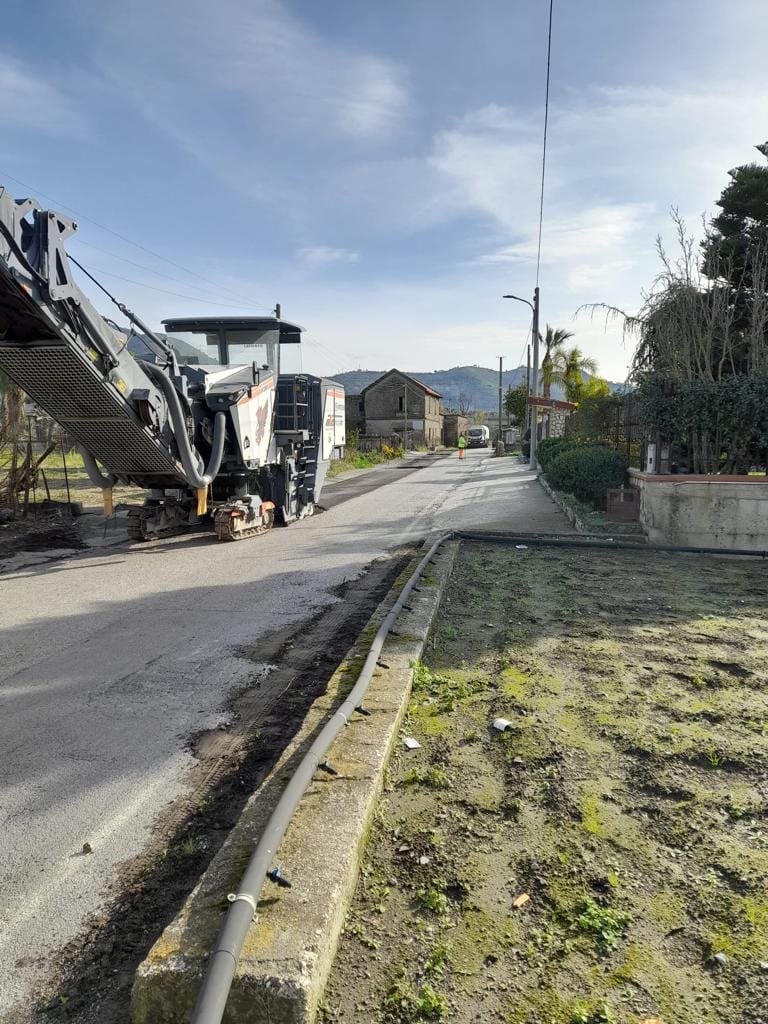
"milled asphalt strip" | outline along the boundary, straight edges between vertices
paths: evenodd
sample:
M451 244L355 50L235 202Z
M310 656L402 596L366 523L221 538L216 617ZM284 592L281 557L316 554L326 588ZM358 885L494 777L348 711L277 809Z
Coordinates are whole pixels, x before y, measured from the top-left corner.
M231 1024L263 1021L272 1024L310 1024L328 976L354 886L367 832L382 787L384 771L408 704L414 664L420 658L458 549L457 542L447 542L435 556L435 562L411 598L410 610L403 612L383 648L380 667L371 681L364 704L368 715L356 715L336 741L328 759L337 775L318 774L300 805L275 858L292 887L266 890L242 951L225 1018ZM329 683L328 691L314 703L301 730L257 793L251 798L241 818L179 914L156 943L136 974L133 998L134 1024L181 1024L187 1020L198 991L207 957L220 931L227 894L235 890L246 862L289 778L320 729L347 694L358 673L376 629L396 599L400 587L396 584ZM413 571L414 561L400 578L404 581Z

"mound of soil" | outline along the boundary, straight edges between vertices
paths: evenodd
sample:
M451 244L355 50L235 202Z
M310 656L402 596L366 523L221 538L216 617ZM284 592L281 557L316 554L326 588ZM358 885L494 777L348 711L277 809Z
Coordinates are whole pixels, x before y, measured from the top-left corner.
M77 522L63 512L55 511L24 519L16 519L0 523L0 557L6 557L19 551L36 551L67 548L78 549L85 547Z

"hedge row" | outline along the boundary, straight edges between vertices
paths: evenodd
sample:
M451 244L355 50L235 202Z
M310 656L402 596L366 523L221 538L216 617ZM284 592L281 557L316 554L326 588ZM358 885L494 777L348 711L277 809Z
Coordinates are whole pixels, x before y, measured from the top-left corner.
M577 498L596 507L604 507L607 490L623 486L626 472L626 461L619 453L604 446L580 442L563 438L543 439L537 447L537 458L551 486L556 490L572 494Z

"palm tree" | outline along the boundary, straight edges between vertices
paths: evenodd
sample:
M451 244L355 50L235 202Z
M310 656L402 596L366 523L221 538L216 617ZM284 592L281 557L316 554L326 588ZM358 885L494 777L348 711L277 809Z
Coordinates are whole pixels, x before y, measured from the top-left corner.
M541 375L543 387L543 396L547 398L551 397L551 386L556 380L553 359L553 352L560 348L569 338L573 337L573 333L563 329L556 329L547 325L545 337L539 336L545 347L545 353L541 367Z
M552 379L563 385L565 392L566 400L578 404L581 400L585 389L584 375L588 374L594 376L597 371L597 361L592 357L586 356L577 345L567 349L559 349L555 354L553 362Z

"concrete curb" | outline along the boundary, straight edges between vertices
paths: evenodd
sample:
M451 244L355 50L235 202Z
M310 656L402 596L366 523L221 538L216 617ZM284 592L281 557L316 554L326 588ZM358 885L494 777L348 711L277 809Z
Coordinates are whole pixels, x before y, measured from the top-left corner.
M590 531L578 515L568 503L560 496L558 492L554 491L545 479L544 475L540 473L537 478L544 491L563 512L568 520L578 532L586 534L590 533Z
M230 1024L311 1024L315 1017L356 882L360 860L383 783L384 772L408 704L415 660L420 658L458 551L458 542L447 542L435 556L435 563L411 598L411 611L404 611L381 653L384 666L375 673L364 704L369 716L356 716L335 743L328 760L339 775L318 774L293 819L275 860L293 888L265 888L239 963L224 1020ZM132 1007L133 1024L180 1024L187 1021L196 998L208 956L216 940L227 905L226 896L235 889L256 841L290 776L330 713L342 702L354 682L380 622L394 602L402 584L399 580L374 614L362 634L329 683L326 693L313 704L301 729L258 791L251 797L241 817L176 918L168 926L139 967L134 980ZM404 581L416 566L414 560L400 579Z
M564 513L578 533L605 539L608 534L596 531L587 524L570 505L564 496L560 492L553 490L541 473L538 478L543 489ZM616 523L613 537L624 540L635 540L639 543L647 543L647 538L644 531L627 531L622 528L622 523Z

